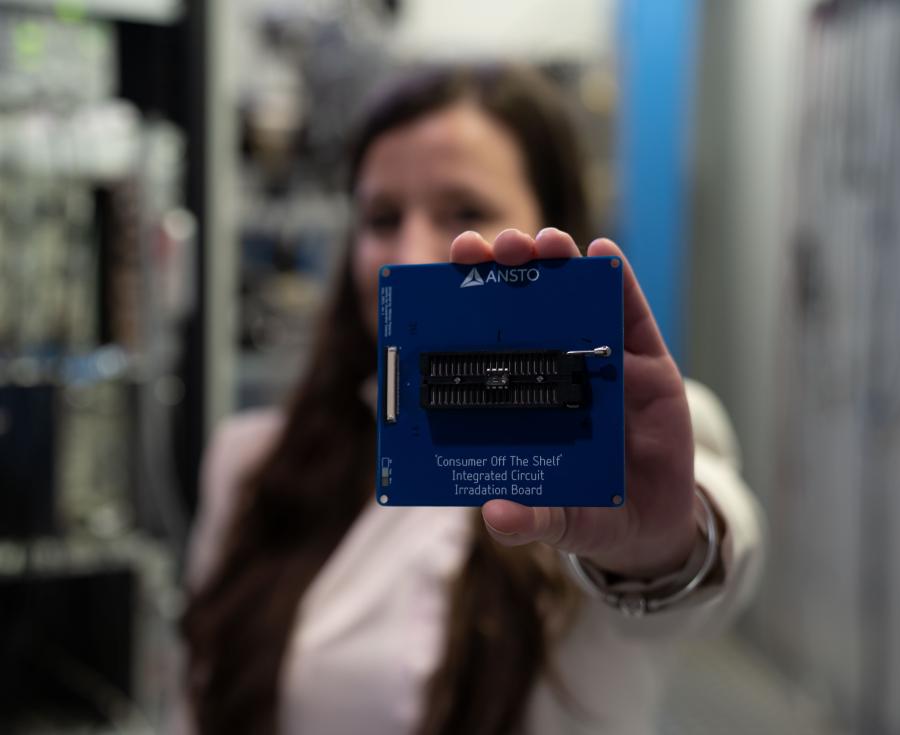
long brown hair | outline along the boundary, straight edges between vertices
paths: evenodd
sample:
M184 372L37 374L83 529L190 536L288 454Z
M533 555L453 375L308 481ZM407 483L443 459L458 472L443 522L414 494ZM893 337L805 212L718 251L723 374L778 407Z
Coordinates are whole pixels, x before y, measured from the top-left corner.
M264 461L243 480L237 509L216 572L191 599L182 625L189 647L189 695L200 734L275 733L279 672L300 599L373 492L374 422L371 410L360 397L360 386L375 370L375 348L367 332L351 274L349 252L339 273L333 300L325 312L307 371L288 407L285 427ZM540 672L550 669L550 648L577 599L551 554L541 548L503 549L492 542L476 512L472 549L452 589L444 656L428 685L419 735L508 735L520 725L526 699ZM506 126L524 152L529 180L540 204L544 223L569 231L583 245L589 235L589 219L574 128L557 91L535 72L506 66L431 69L404 77L378 93L364 115L351 149L349 184L352 193L367 150L382 133L463 99L470 99Z

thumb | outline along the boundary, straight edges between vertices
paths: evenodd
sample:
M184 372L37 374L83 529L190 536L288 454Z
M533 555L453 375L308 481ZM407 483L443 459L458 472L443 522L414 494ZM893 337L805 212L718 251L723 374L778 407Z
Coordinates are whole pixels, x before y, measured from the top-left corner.
M641 355L660 356L667 354L667 350L649 305L630 264L620 249L610 240L601 237L590 244L587 251L588 256L611 256L619 258L623 264L624 345L627 352Z
M482 515L488 531L497 542L506 546L517 546L539 541L556 546L564 539L567 529L567 519L563 508L529 507L507 500L498 499L489 501L482 507Z

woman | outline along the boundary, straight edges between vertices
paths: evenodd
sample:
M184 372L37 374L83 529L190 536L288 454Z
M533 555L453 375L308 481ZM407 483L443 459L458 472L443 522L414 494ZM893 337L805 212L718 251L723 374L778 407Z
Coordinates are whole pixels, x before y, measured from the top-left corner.
M536 257L578 257L590 234L574 131L553 88L533 73L504 67L432 70L401 80L377 97L364 119L351 155L350 188L357 214L350 245L306 373L288 409L232 419L217 433L206 459L201 516L193 539L189 581L193 594L184 625L190 653L189 698L196 731L203 733L414 733L425 734L588 733L645 734L653 730L667 639L729 619L746 598L759 564L760 524L755 504L736 474L736 452L730 428L715 399L696 385L686 389L630 269L625 262L625 376L628 501L624 509L534 509L495 499L481 508L379 508L372 487L377 270L382 264L438 261L523 263ZM591 241L586 255L623 255L612 242Z

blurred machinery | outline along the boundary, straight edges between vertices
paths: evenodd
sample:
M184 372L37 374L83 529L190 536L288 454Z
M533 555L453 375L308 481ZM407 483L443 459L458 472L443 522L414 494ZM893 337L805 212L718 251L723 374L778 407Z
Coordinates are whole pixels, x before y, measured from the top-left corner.
M787 263L788 283L782 355L789 365L781 384L779 459L780 490L773 508L773 552L781 562L769 574L775 593L765 616L779 662L802 674L803 683L831 703L857 733L884 735L900 731L900 596L898 592L900 499L900 292L896 283L900 268L900 127L900 7L895 3L820 2L809 13L805 27L804 87L799 114Z
M815 710L843 732L877 735L900 732L900 588L896 583L900 566L900 493L898 377L900 373L900 303L896 280L900 267L900 127L900 7L897 3L844 0L789 0L767 3L709 0L705 14L707 34L703 104L698 120L698 203L695 229L693 369L723 396L741 437L745 475L766 509L770 532L768 563L758 599L745 620L744 632L776 667L790 701ZM783 727L772 732L799 732L801 728Z
M350 215L343 179L344 147L353 112L367 91L390 67L386 39L394 15L384 3L333 2L312 4L258 0L234 5L234 27L242 29L234 44L242 60L235 78L241 151L237 174L239 194L238 237L239 312L237 322L237 407L276 402L284 396L301 369L303 356L311 338L313 323L345 238Z
M140 655L137 621L147 600L158 599L161 616L174 615L174 558L168 549L183 544L187 520L178 490L172 413L184 398L182 327L195 311L196 222L185 208L186 131L151 109L145 96L127 97L123 39L157 38L179 18L177 3L123 3L120 17L115 3L21 3L0 1L0 731L29 732L83 721L106 722L121 730L127 722L147 723L134 704L155 663Z

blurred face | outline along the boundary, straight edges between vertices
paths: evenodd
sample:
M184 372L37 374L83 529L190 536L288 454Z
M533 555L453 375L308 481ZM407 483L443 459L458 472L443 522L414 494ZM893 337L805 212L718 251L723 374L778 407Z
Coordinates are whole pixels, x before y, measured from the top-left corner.
M524 157L511 133L472 102L459 102L384 133L372 143L362 162L356 190L357 225L353 253L353 272L367 324L373 336L377 334L377 286L379 269L386 264L426 263L447 261L452 240L463 231L475 230L491 241L504 229L512 227L534 235L541 226L540 207L527 179Z

